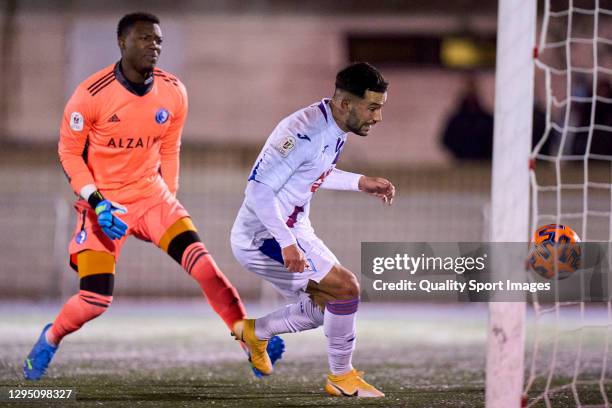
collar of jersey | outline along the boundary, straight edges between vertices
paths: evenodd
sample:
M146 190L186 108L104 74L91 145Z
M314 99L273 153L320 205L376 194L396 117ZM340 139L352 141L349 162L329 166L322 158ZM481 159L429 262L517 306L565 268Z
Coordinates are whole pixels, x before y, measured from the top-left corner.
M344 132L337 124L333 116L330 105L330 100L329 98L325 98L320 102L322 102L327 112L327 117L329 118L328 122L333 131L334 135L337 136L342 136L347 134L347 132Z
M128 80L124 75L121 69L120 61L115 64L114 70L115 76L117 80L125 89L134 94L138 96L143 96L147 94L153 87L154 83L153 74L148 84L142 85L135 84Z

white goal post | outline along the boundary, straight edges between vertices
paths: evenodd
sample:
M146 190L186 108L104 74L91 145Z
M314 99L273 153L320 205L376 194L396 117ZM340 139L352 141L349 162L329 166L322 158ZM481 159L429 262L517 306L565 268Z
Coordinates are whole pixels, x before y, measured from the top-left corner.
M543 0L540 20L535 0L499 0L494 143L490 240L498 242L525 242L537 227L551 222L564 224L574 229L584 242L603 242L612 248L612 3L599 0ZM606 273L597 275L585 269L573 277L583 296L576 301L563 301L557 292L554 299L541 302L534 293L528 310L526 302L490 303L489 312L486 382L486 404L488 408L574 406L578 408L612 407L612 304L610 278ZM541 82L537 90L543 91L545 111L537 114L545 124L536 136L537 142L532 150L532 120L534 113L534 70ZM525 273L523 260L498 264L492 252L493 273ZM596 266L600 274L612 263L609 252L604 263ZM537 46L535 40L536 20L540 22Z
M533 51L535 43L537 2L533 0L499 0L498 15L495 92L495 113L493 162L492 171L492 195L490 241L495 242L525 242L529 236L529 159L531 144L534 79ZM524 382L524 323L526 306L524 302L491 302L489 306L488 339L486 371L486 407L491 408L520 408ZM498 265L493 257L493 268L516 268L519 272L524 270L524 265Z

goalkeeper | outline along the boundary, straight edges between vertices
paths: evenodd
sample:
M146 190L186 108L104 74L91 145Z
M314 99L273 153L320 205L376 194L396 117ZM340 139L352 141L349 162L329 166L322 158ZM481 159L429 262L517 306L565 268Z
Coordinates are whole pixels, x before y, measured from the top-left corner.
M220 270L202 242L189 214L177 199L180 139L187 113L188 104L186 88L175 76L155 67L161 51L162 35L158 18L145 12L125 15L118 24L117 34L121 60L97 72L80 84L66 106L60 131L59 158L72 187L79 198L75 204L77 223L69 246L70 264L79 276L80 291L66 302L53 323L46 326L24 363L25 379L36 380L43 376L61 340L107 310L113 299L115 265L127 236L133 235L142 240L151 242L167 253L199 284L210 305L247 349L254 369L266 375L272 372L272 363L266 352L266 343L256 340L252 325L245 321L245 310L237 291Z

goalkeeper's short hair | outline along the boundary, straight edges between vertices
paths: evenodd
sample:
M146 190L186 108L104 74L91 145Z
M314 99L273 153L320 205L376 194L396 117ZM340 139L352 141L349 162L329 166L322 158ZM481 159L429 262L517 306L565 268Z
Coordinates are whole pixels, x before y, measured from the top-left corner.
M124 15L120 20L117 27L117 38L124 37L135 24L136 23L141 21L156 24L160 24L160 21L158 17L152 14L143 12L137 12Z

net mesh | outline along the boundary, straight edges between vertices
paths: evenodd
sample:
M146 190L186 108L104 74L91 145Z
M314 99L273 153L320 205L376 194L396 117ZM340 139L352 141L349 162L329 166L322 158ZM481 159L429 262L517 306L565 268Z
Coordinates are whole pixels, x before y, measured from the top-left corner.
M534 54L536 70L536 101L539 94L543 100L543 112L538 111L538 103L534 115L534 146L531 158L531 231L549 222L570 225L584 241L612 241L612 91L612 3L600 1L547 1L543 4L539 40ZM610 343L612 320L612 303L559 302L548 304L534 296L528 333L525 397L527 406L545 406L610 407L611 397ZM543 123L538 132L538 115Z

